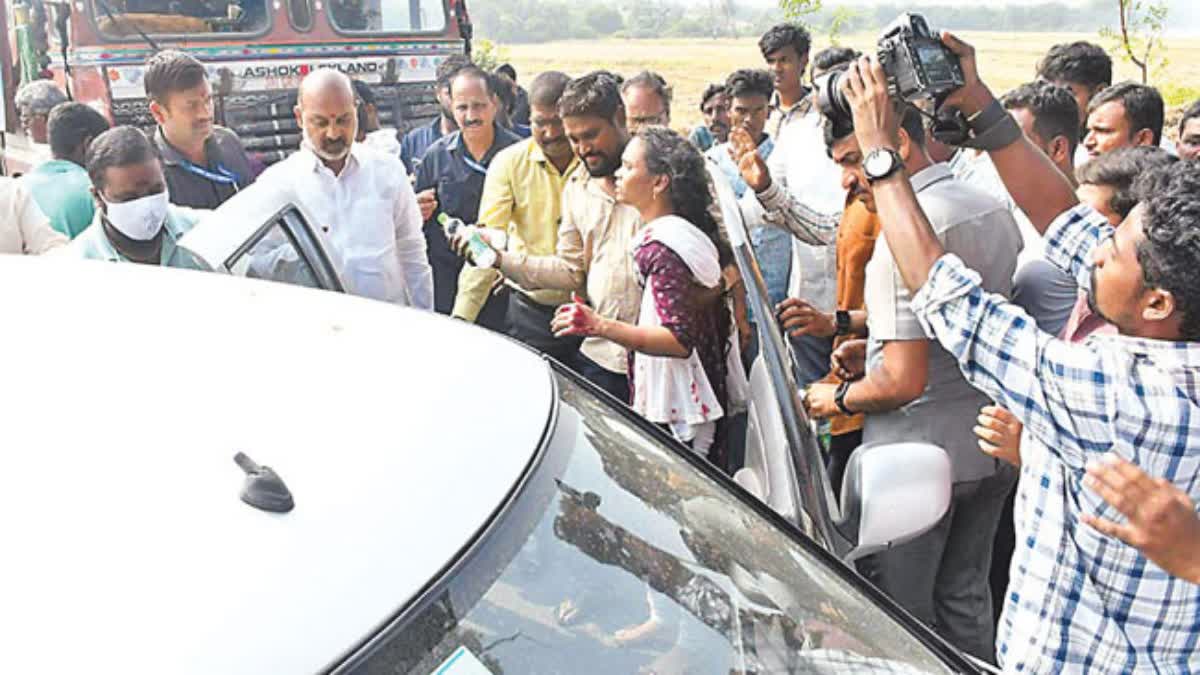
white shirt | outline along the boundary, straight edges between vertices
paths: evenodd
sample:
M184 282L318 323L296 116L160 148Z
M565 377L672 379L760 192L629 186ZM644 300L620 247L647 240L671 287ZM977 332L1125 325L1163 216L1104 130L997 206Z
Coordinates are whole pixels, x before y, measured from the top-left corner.
M396 129L388 127L384 127L368 133L367 133L363 142L368 146L380 151L384 154L393 155L399 158L402 148L401 143L398 137Z
M52 228L49 221L39 208L27 189L24 183L14 178L0 177L0 253L9 254L41 254L68 243L69 239Z
M287 159L271 166L258 181L283 181L297 192L343 260L343 276L357 295L429 310L433 305L432 272L428 260L420 210L403 164L397 157L387 155L355 142L340 174L336 175L310 150L304 146Z
M803 298L821 311L833 311L836 306L836 231L847 195L841 184L841 169L829 158L820 114L814 110L783 127L767 162L773 185L758 198L766 212L763 217L766 222L793 232L793 260L788 297Z

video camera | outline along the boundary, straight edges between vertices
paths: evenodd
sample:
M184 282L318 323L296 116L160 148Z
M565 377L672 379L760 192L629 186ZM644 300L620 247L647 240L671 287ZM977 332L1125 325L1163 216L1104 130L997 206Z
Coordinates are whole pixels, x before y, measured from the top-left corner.
M958 56L949 50L929 27L924 17L918 14L904 13L884 29L877 43L878 58L887 77L890 94L894 100L910 103L927 100L937 105L950 93L964 85L964 79ZM853 129L853 118L849 103L838 85L845 71L839 69L826 74L817 83L819 109L837 129Z

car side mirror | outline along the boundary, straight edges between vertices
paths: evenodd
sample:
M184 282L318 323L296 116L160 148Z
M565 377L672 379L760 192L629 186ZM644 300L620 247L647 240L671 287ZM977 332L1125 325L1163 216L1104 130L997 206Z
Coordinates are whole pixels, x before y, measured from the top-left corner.
M952 490L952 469L947 453L935 445L909 442L866 446L855 451L848 462L842 488L841 507L842 518L836 525L856 546L844 557L847 562L905 543L933 528L948 511Z

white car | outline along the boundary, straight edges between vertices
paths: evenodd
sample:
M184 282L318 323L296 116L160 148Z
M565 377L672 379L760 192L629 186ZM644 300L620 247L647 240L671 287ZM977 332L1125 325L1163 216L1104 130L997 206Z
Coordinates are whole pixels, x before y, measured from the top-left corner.
M843 560L912 536L941 517L933 506L896 515L897 508L940 499L939 457L923 445L857 453L847 476L844 519L827 503L811 503L823 472L792 444L808 430L796 407L772 404L789 376L771 346L756 366L754 460L739 480L759 491L753 496L665 434L558 364L483 329L438 316L335 293L192 271L61 260L0 258L0 283L19 291L0 296L10 357L0 403L10 422L0 488L5 551L0 578L0 661L5 672L303 673L816 672L977 673L979 668L857 576ZM781 485L796 512L783 515L766 506L767 485ZM933 472L902 485L890 478L906 462ZM317 244L322 240L300 211L290 211ZM213 266L242 273L231 253Z

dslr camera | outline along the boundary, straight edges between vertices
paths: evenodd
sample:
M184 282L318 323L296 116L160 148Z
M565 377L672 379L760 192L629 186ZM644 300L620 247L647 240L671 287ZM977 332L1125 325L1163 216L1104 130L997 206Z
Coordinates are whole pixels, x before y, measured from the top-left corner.
M926 99L938 106L948 94L965 85L959 58L946 47L920 14L904 13L884 29L877 43L878 58L887 77L889 92L894 100L911 104ZM853 128L852 112L845 96L838 86L845 70L834 70L817 81L818 107L836 128Z

